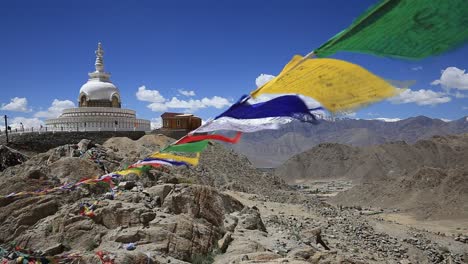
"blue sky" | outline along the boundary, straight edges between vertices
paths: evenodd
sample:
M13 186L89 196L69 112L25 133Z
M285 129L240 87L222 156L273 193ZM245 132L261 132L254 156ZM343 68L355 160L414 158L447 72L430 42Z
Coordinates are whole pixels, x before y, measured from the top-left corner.
M294 54L306 54L346 27L358 16L376 1L348 1L344 0L314 1L307 0L275 1L221 1L176 1L1 1L0 6L0 90L0 113L34 124L58 113L72 102L76 105L79 89L87 80L87 73L94 70L94 51L99 41L103 44L106 70L112 74L111 80L120 88L124 107L135 109L141 118L157 120L162 113L148 107L154 101L153 109L185 112L193 111L204 119L218 115L231 102L256 88L255 81L260 74L276 75ZM381 77L394 80L417 80L405 97L379 103L351 114L357 118L403 118L420 115L454 120L468 115L468 76L462 72L468 65L468 44L444 55L417 61L406 61L345 52L337 54L333 58L343 59L360 65ZM442 83L450 90L430 83L441 78L441 71L449 68L450 74ZM195 96L182 95L178 90L193 91ZM145 91L138 100L136 93L143 85ZM170 108L178 104L189 108Z

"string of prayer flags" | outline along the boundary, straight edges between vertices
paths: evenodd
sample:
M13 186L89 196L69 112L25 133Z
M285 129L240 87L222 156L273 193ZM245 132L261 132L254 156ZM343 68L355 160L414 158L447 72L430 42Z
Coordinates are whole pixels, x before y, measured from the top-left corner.
M254 104L250 104L246 98L249 96L244 96L223 113L215 118L216 119L223 117L229 117L239 119L253 119L271 117L292 117L302 121L309 122L316 121L315 117L310 111L306 104L299 96L293 95L283 95L264 102Z
M85 184L90 185L95 184L99 182L103 182L108 184L112 186L113 185L112 180L112 176L108 174L105 175L100 177L85 179L79 181L75 184L72 186L75 187Z
M394 87L379 77L371 73L358 65L340 60L332 59L305 59L301 56L296 55L285 67L277 77L251 93L253 98L263 94L283 94L287 93L300 94L310 97L316 100L328 110L332 112L342 112L352 110L384 99L396 95L397 91Z
M11 263L12 260L15 263L24 263L26 264L31 263L35 264L39 263L43 264L62 263L73 263L83 257L77 253L62 254L55 256L43 256L41 252L34 252L20 248L17 246L8 250L0 247L0 257L1 263Z
M161 159L178 161L183 162L190 164L194 166L197 166L199 162L200 153L198 153L197 152L196 157L190 158L192 157L188 157L167 153L155 153L151 155L150 158L157 158Z
M204 140L202 141L196 142L183 144L177 145L171 145L160 151L163 152L178 152L197 153L203 151L207 146L209 142L208 140Z
M468 4L466 0L384 0L367 11L357 19L346 29L336 35L313 52L317 57L327 57L339 51L346 51L366 53L382 56L387 56L410 59L421 59L429 56L438 55L460 45L468 39Z
M14 192L9 194L1 197L7 198L12 197L28 196L45 195L47 194L65 190L72 190L77 187L83 185L91 185L96 184L102 182L109 184L112 188L113 184L112 179L113 179L119 176L114 173L110 173L99 177L82 179L75 183L68 183L61 186L54 187L49 189L34 191L30 191Z
M233 144L237 143L240 139L242 134L242 132L237 132L235 136L231 138L216 134L206 135L188 135L182 138L178 141L175 144L175 145L193 142L205 140L215 140Z

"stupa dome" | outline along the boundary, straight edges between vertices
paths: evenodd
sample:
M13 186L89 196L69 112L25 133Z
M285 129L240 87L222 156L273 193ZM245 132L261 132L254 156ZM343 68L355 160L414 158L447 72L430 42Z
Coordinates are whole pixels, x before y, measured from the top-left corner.
M89 79L88 82L83 85L82 86L80 90L80 95L85 94L88 101L91 100L105 100L112 101L112 96L116 95L119 99L120 97L119 95L120 93L118 89L113 83L109 82L102 81L98 79Z
M88 80L81 88L78 100L80 107L121 107L121 101L119 89L110 81L110 74L104 71L104 67L103 56L104 52L100 42L96 51L95 71L88 74L90 78Z

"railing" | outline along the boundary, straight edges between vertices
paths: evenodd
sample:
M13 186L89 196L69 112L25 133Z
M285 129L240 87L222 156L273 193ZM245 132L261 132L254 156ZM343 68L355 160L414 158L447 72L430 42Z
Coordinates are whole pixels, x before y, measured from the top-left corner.
M114 128L104 130L98 129L94 129L79 127L74 129L68 128L50 128L43 126L45 127L34 127L19 129L21 128L12 128L12 129L8 131L8 135L18 135L36 133L36 134L47 133L61 133L66 132L70 133L83 132L102 132L106 131L111 132L120 132L122 131L127 132L131 132L132 130L127 130L129 129L122 130L125 128ZM0 137L4 137L6 136L5 129L0 129ZM134 127L133 131L142 131L139 129Z

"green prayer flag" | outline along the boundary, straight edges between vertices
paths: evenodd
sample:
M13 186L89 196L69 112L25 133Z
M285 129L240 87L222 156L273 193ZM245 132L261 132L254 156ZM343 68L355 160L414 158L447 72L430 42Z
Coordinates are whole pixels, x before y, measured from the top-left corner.
M209 141L207 140L196 142L177 145L172 145L162 150L161 152L186 152L195 153L203 151L206 148Z
M415 59L419 59L440 54L461 44L468 39L468 0L384 0L367 11L349 27L332 38L313 52L319 57L326 57L340 51L351 51L386 56Z

